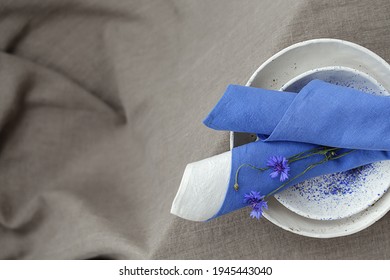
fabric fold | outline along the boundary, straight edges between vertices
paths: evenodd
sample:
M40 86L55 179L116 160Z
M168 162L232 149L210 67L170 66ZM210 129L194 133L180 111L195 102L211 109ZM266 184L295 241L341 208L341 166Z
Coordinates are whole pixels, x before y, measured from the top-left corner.
M205 119L204 124L210 128L218 130L227 130L239 132L256 133L270 135L281 119L283 115L287 110L295 98L297 94L293 93L269 90L243 86L237 85L229 85L224 94L217 104Z
M199 161L187 164L179 188L172 205L171 209L171 213L185 219L195 221L204 221L213 217L219 210L223 203L229 181L231 170L231 157L232 152L230 151Z
M221 100L211 112L204 122L208 127L219 130L227 130L269 135L264 141L290 141L308 143L319 145L352 149L375 150L390 150L390 97L373 95L350 88L331 84L318 80L313 80L304 87L298 94L237 86L229 86Z
M205 159L200 162L189 164L192 170L193 166L197 166L197 172L185 172L182 181L185 186L181 186L172 205L172 213L186 219L196 221L204 221L215 218L247 206L243 201L244 194L254 190L259 192L263 195L267 195L275 191L279 192L293 185L313 177L337 172L341 172L374 162L390 159L390 152L384 151L356 150L345 156L338 159L328 161L308 171L296 179L289 181L283 188L278 189L282 184L279 179L271 179L269 170L260 172L251 168L242 168L237 176L238 192L234 187L236 180L236 173L241 164L248 164L259 167L265 167L268 159L274 155L287 157L319 147L311 144L292 142L269 142L257 141L232 149L231 160L220 161L217 167L208 161L215 161L214 157L209 159ZM290 168L289 179L293 178L304 171L307 167L323 159L323 155L315 155L308 158L291 163ZM219 209L209 206L210 202L223 201L223 203L218 202ZM214 172L219 173L218 180L209 179ZM339 154L350 151L345 149L340 149ZM221 173L214 170L223 170Z

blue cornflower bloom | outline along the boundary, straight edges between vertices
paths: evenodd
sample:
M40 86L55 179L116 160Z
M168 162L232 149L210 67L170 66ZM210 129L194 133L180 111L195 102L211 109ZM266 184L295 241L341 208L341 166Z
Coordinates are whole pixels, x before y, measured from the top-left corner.
M263 209L268 209L268 207L267 202L263 200L265 196L261 196L259 192L255 191L251 191L249 194L245 194L244 197L244 202L245 204L249 204L252 208L252 210L250 214L250 217L254 218L259 219L262 217Z
M282 182L289 178L289 174L290 168L288 162L288 161L285 157L279 156L272 156L267 162L267 166L272 168L273 172L269 173L271 178L277 178L280 174L280 181Z

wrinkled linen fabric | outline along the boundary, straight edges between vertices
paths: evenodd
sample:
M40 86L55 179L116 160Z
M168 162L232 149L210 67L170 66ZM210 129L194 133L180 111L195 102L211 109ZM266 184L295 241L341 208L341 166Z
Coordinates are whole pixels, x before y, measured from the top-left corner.
M296 42L315 38L328 37L348 40L367 47L390 61L390 37L388 33L390 5L386 0L362 1L267 1L234 1L132 0L128 1L78 0L15 0L0 2L0 85L0 259L77 259L94 258L139 259L379 259L390 257L390 221L387 215L367 229L351 236L324 240L308 238L281 229L266 220L255 222L248 218L246 210L238 211L207 223L194 223L172 216L169 211L186 164L229 150L229 134L224 132L216 133L203 126L202 120L219 98L228 83L245 84L257 67L276 52Z

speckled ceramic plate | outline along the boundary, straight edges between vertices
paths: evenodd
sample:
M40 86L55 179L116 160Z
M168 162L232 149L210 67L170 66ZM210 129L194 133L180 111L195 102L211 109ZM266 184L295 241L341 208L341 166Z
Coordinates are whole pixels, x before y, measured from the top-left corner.
M390 160L372 164L344 172L317 177L298 184L274 196L279 202L292 211L298 214L312 219L325 220L332 220L345 218L356 214L366 209L375 203L388 190L390 179ZM298 92L308 83L314 79L319 79L330 83L349 87L372 94L381 95L389 95L389 93L374 79L366 74L354 69L346 67L334 66L336 67L324 67L308 71L298 76L285 84L281 89L290 92Z
M350 42L333 39L316 39L295 44L281 51L270 58L259 67L246 84L250 86L278 90L291 80L308 71L319 68L333 66L347 67L358 70L375 79L389 92L390 86L390 65L377 55L365 48ZM348 235L366 228L385 215L390 210L390 192L386 192L382 197L369 207L349 217L331 220L320 220L305 217L290 210L274 198L269 200L269 210L264 212L264 217L276 225L286 230L302 235L320 238L327 238ZM247 143L256 139L255 135L240 133L231 133L231 147ZM382 170L382 174L388 174L390 170Z

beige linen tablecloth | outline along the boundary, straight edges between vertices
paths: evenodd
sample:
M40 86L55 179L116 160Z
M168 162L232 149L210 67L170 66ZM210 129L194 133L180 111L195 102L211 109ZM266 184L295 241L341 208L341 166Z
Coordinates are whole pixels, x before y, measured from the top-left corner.
M390 4L388 0L364 1L287 1L277 0L257 1L141 0L137 1L103 0L1 0L0 8L0 259L71 259L94 258L151 259L379 259L390 257L390 215L386 216L365 231L346 237L324 240L302 237L281 229L266 220L256 221L249 219L246 210L236 212L207 223L188 222L168 213L186 164L229 150L229 133L211 131L202 125L202 120L217 101L228 83L244 84L259 65L280 49L303 40L324 37L344 39L364 45L390 62Z

